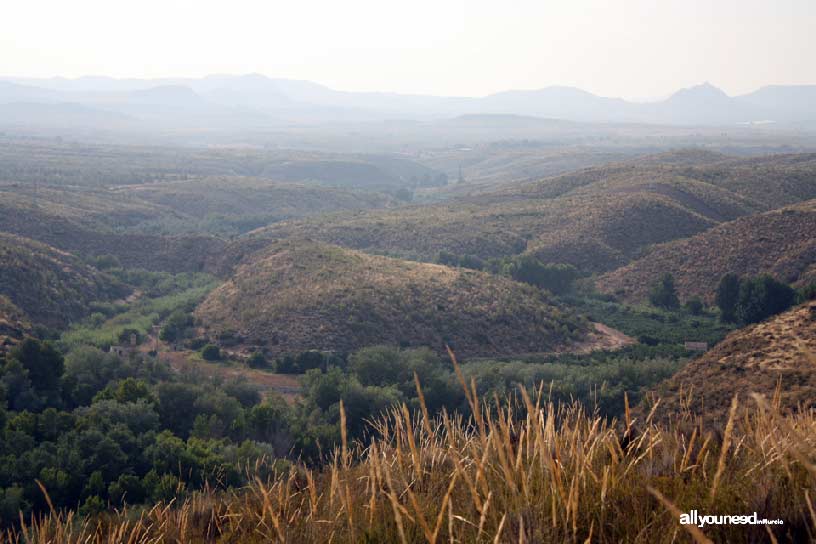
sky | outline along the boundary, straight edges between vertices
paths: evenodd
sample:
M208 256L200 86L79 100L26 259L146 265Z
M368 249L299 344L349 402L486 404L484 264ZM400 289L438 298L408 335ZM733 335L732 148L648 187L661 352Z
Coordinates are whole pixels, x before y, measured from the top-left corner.
M816 0L414 0L397 2L389 0L3 0L0 16L0 76L31 77L102 75L117 77L196 77L215 73L228 74L261 73L268 76L315 81L337 89L355 91L382 91L476 97L508 89L532 89L555 85L575 86L600 95L638 99L661 98L681 88L708 81L735 96L769 84L816 84Z

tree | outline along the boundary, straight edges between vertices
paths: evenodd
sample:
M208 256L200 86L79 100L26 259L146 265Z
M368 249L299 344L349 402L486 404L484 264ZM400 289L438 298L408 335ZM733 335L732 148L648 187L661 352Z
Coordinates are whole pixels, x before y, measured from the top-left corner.
M29 373L19 360L11 358L7 360L4 365L0 368L0 385L5 391L8 408L14 411L41 411L45 404L45 399L36 392L30 379Z
M256 350L247 360L247 365L251 368L264 368L268 366L268 362L262 352Z
M0 436L2 433L2 429L6 428L5 427L7 410L7 399L6 394L5 387L1 379L0 381ZM2 448L0 448L0 454L2 454Z
M286 441L281 438L286 438L289 432L289 421L291 417L288 406L283 399L273 394L266 399L263 404L256 405L249 410L247 414L248 431L253 440L266 442L274 445L281 453L285 453L289 446Z
M398 348L391 346L375 346L361 349L352 354L349 360L349 367L363 385L385 386L399 382L401 378L401 371L405 370L402 364L402 358Z
M670 273L665 273L650 292L649 299L652 305L666 309L676 309L679 305L679 301L676 290L674 276Z
M574 283L578 276L578 270L573 266L568 264L554 263L543 263L538 259L530 255L522 255L509 260L500 261L497 267L500 274L512 277L514 280L533 285L542 289L546 289L555 294L563 294L571 291Z
M736 274L728 273L723 276L720 281L717 290L715 301L720 310L720 316L722 321L727 322L735 322L737 318L736 313L740 290L740 279Z
M117 382L111 382L107 386L94 396L93 402L105 400L114 400L120 403L136 402L141 399L151 402L154 400L152 393L149 386L144 380L129 377Z
M740 283L739 298L737 306L737 317L743 324L756 323L786 310L796 301L796 291L788 285L776 280L771 276L767 274L744 280Z
M207 344L202 348L201 353L203 359L209 361L217 361L221 359L221 352L218 346L211 344Z
M25 340L11 352L11 358L20 362L27 372L32 386L36 392L44 397L48 405L56 405L60 402L61 379L64 372L64 360L61 354L48 342L42 343L38 340L29 338Z
M116 481L111 483L108 488L108 496L114 504L123 504L126 502L133 504L137 504L141 502L145 499L145 492L140 479L136 476L132 474L122 474Z
M96 348L85 346L74 348L65 358L65 369L62 387L64 404L70 408L89 405L96 393L103 389L107 384L121 376L124 363L117 356L103 352Z
M185 337L189 328L193 326L193 319L190 314L181 310L175 310L168 318L160 331L160 340L168 342L173 342L181 339Z
M108 255L101 255L95 258L94 265L100 270L107 270L115 268L121 268L121 264L118 258L114 255Z
M242 376L240 377L231 379L225 382L221 387L227 395L237 400L244 408L249 408L260 403L262 399L259 387Z
M702 314L704 310L704 304L700 297L695 296L688 299L685 305L687 311L691 314L697 316Z
M158 385L155 390L158 398L157 409L160 417L162 428L168 429L178 436L183 438L187 437L197 414L195 410L196 401L204 392L202 387L190 384L165 382Z

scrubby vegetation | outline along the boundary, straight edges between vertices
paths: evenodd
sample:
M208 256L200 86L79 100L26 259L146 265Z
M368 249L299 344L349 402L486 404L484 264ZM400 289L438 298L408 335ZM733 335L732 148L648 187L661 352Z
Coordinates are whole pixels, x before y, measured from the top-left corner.
M37 323L53 327L63 326L86 315L93 301L109 301L128 294L127 287L106 274L100 273L73 256L35 241L0 232L0 293Z
M786 413L814 407L816 382L813 370L816 350L816 302L810 301L760 323L733 332L710 351L692 361L675 375L655 389L655 395L662 399L657 411L660 417L671 418L682 408L706 418L710 422L725 421L731 397L737 393L744 398L757 391L773 396L779 408Z
M446 175L414 161L471 155L459 148L407 155L347 155L254 148L243 150L157 150L33 141L0 150L0 171L15 179L0 188L0 542L269 542L441 542L632 542L804 540L815 536L813 466L813 301L815 292L813 155L736 159L701 150L665 154L497 187L466 182L443 188ZM784 526L685 529L677 524L678 509L780 517ZM544 144L504 142L505 150L548 147ZM771 399L753 401L756 390Z
M770 274L782 281L797 284L806 284L816 278L816 270L813 266L813 257L816 253L816 201L812 200L786 208L754 215L725 223L692 237L656 246L630 264L600 277L596 285L604 292L618 295L629 301L636 302L646 299L649 287L664 273L671 272L674 276L678 293L682 299L697 295L712 303L720 279L728 273L746 276Z
M731 416L723 434L714 436L708 428L688 417L691 431L655 424L650 416L633 422L627 413L620 422L607 423L577 407L550 403L544 383L533 397L524 392L501 404L481 399L458 373L471 415L446 414L432 418L421 400L416 412L404 404L372 422L372 437L354 441L345 432L358 422L342 403L338 408L342 441L322 468L299 466L269 471L240 490L195 492L174 503L163 502L149 510L127 509L111 516L84 519L58 512L25 519L24 538L37 542L101 542L120 538L135 542L208 540L224 542L352 542L361 541L416 542L450 540L506 542L558 541L563 542L672 542L684 537L698 542L775 540L804 541L816 531L810 492L816 479L811 462L814 423L809 413L783 419L761 398L761 410L751 409L745 419ZM780 519L783 525L714 525L703 527L678 525L679 514L693 510ZM13 531L8 538L23 537ZM255 472L267 465L254 465Z
M140 290L140 295L132 301L109 304L95 304L90 307L93 311L88 318L71 326L61 335L60 343L66 350L81 345L90 345L106 349L115 344L127 344L121 340L124 331L132 331L143 337L152 332L153 326L167 321L159 333L167 335L171 328L178 337L182 336L178 331L181 323L189 323L192 318L190 313L217 283L212 276L204 274L180 274L154 273L137 270L117 270L115 274Z
M498 259L490 259L486 261L474 255L459 256L443 250L437 257L437 263L449 266L454 266L477 270L487 271L494 274L506 277L544 289L554 294L565 294L572 291L576 280L579 276L578 270L573 265L557 263L546 263L535 257L527 254L505 257Z
M195 233L203 232L223 236L235 236L280 221L326 213L384 207L391 202L384 194L333 188L312 184L279 183L263 179L240 177L203 177L181 182L153 183L131 186L121 189L124 194L174 211L174 214L158 214L134 226L134 230L162 234Z
M649 296L649 302L656 307L667 309L673 309L678 308L680 304L675 285L674 278L670 273L666 273L660 278L659 282L652 287Z
M684 342L706 342L709 346L717 343L735 328L734 324L720 320L716 311L706 307L700 312L693 312L686 308L678 307L671 309L661 308L649 305L632 305L621 303L612 296L583 291L561 298L563 302L594 321L605 324L619 330L638 341L638 345L630 346L626 351L650 356L663 355L676 357L685 354Z
M816 197L812 187L812 156L795 159L771 156L759 159L725 161L715 166L704 160L697 166L693 161L672 162L671 155L637 159L624 163L586 169L534 182L518 183L501 190L460 198L457 202L325 217L273 225L257 234L271 238L307 237L346 247L432 261L442 252L485 260L528 253L546 263L572 264L583 273L606 271L624 266L655 244L687 238L725 222ZM757 192L737 181L736 172L744 172L749 168L761 168L766 173L761 183L773 191L774 199L758 198ZM631 285L650 285L663 272L676 270L662 262L648 281L636 280ZM800 226L788 228L803 242L808 219L787 218ZM725 248L708 267L738 251ZM686 282L680 282L680 296L686 296ZM744 235L740 238L750 244L756 244ZM789 251L777 246L773 252ZM766 265L774 264L769 254ZM725 272L721 269L713 283Z
M370 255L306 240L288 240L274 243L249 258L228 281L213 291L196 311L196 316L208 327L213 337L227 330L238 332L243 344L275 355L312 349L346 352L369 345L383 343L410 346L431 346L442 352L446 343L465 355L484 355L562 350L583 339L588 331L588 323L557 303L545 292L528 285L484 273Z

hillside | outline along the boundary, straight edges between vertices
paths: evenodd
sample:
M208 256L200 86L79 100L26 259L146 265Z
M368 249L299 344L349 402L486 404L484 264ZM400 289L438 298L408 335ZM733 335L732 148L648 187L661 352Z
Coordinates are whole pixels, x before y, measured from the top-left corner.
M217 255L225 243L215 236L232 236L285 219L298 218L324 213L383 207L392 204L390 197L377 193L304 184L281 183L255 178L231 176L211 176L186 180L133 184L109 188L17 183L0 184L0 230L33 239L83 256L116 255L123 265L174 272L203 270L210 256Z
M689 364L677 374L659 386L654 395L661 399L657 414L664 418L672 414L677 415L685 405L694 414L702 416L707 422L722 422L726 419L732 397L737 393L743 406L756 406L749 394L756 392L763 395L770 401L779 385L779 402L783 411L790 412L800 405L806 409L816 407L816 374L813 369L816 364L816 302L812 301L762 323L733 332L714 348Z
M0 296L6 297L8 301L25 314L31 321L53 327L61 327L89 313L90 302L115 299L127 294L128 290L104 275L87 266L74 256L37 242L8 234L0 234ZM26 319L20 315L18 321Z
M615 294L628 301L640 301L646 298L651 287L663 273L670 272L674 275L681 300L696 294L711 302L719 280L725 274L731 272L743 275L770 273L786 282L802 282L816 280L816 236L816 199L778 210L746 217L725 223L692 237L666 243L655 247L641 258L598 279L597 286L603 292Z
M807 182L816 174L810 155L721 160L719 155L692 150L659 155L601 167L590 168L530 183L518 183L492 192L463 197L456 202L345 214L276 224L254 233L253 237L279 239L291 236L304 236L349 248L433 261L441 250L460 255L474 255L484 259L528 252L546 261L571 263L585 272L602 272L622 266L641 255L649 246L695 235L718 224L816 196L816 183ZM748 184L735 181L743 169L754 169L765 173ZM769 198L760 198L764 190Z
M189 180L131 185L119 188L115 193L127 198L130 203L135 200L152 204L166 213L157 214L138 226L139 230L160 229L175 231L195 231L240 233L278 221L340 211L351 211L384 207L392 203L388 197L379 193L319 186L312 184L281 183L265 179L234 176L211 176Z
M696 167L687 175L741 195L764 206L766 210L774 209L805 200L816 198L816 153L801 153L799 154L780 154L740 159L731 159Z
M273 353L292 352L313 349L345 351L380 343L413 346L430 346L440 351L447 342L462 355L479 355L552 351L567 347L587 335L588 324L580 318L554 305L547 295L534 288L482 273L370 255L310 241L284 241L275 243L248 259L227 282L212 292L195 313L212 334L231 329L243 337L245 344L264 348Z
M200 148L190 146L170 147L139 145L104 145L35 138L7 138L0 134L0 182L16 182L26 184L47 183L60 186L109 187L206 177L237 176L260 178L279 182L302 183L367 190L396 190L417 181L435 179L440 173L409 158L394 154L356 154L248 147Z
M9 346L13 346L27 334L31 331L32 326L27 316L18 308L13 304L9 298L4 295L0 295L0 353L3 353Z
M118 232L56 213L42 207L29 206L18 206L13 203L0 202L0 231L32 239L83 257L110 255L117 257L123 266L170 272L193 272L205 269L211 255L215 255L224 245L223 241L215 237L198 235L184 236L165 236L146 234Z

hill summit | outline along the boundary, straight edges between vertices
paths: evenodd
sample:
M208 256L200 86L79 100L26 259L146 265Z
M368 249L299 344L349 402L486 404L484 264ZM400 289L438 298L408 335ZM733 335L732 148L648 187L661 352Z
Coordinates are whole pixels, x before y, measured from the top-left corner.
M246 346L278 353L314 349L348 351L369 345L386 343L407 346L428 346L442 351L447 343L462 355L480 355L556 351L585 338L589 329L587 321L555 304L546 293L530 286L480 272L378 256L305 240L278 241L243 261L229 280L212 292L197 310L197 315L214 335L233 330Z

